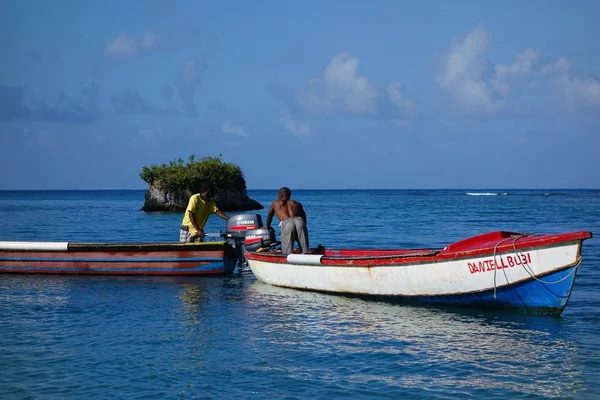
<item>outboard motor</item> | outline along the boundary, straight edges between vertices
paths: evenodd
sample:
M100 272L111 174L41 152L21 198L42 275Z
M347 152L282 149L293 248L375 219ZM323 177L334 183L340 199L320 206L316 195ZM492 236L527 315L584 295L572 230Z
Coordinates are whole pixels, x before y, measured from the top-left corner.
M245 250L254 251L262 247L267 247L276 243L275 232L263 227L262 217L258 214L243 213L230 216L226 223L225 241L231 246L235 248L238 254L237 260L238 272L242 273L247 270L248 264L244 256Z
M276 243L276 239L274 230L270 230L265 227L260 227L262 228L247 231L245 238L245 249L249 251L255 251L262 247L264 248Z

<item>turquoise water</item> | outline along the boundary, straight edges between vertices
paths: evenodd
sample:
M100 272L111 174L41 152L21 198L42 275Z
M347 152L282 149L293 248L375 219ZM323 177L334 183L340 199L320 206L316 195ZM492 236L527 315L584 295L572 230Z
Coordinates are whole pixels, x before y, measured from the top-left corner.
M206 277L117 277L0 275L0 399L178 398L312 398L335 399L360 398L446 398L469 397L542 398L600 398L600 313L600 242L597 237L584 242L581 265L570 302L561 317L532 316L478 309L414 306L265 286L252 276ZM303 203L307 212L311 246L349 247L440 247L469 236L499 229L528 233L547 233L585 230L600 233L600 190L424 190L322 191L298 190L291 196ZM178 240L179 213L142 213L144 191L48 191L40 192L0 192L0 240L131 242ZM249 196L267 207L277 191L249 191ZM206 231L217 232L224 228L222 220L211 216ZM258 210L265 220L267 210Z

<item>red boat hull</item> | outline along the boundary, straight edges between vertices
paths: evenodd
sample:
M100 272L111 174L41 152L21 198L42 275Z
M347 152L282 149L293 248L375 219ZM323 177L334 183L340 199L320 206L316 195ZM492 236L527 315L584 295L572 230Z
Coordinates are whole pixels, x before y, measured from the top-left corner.
M0 273L86 274L145 275L215 275L233 272L237 259L234 249L224 242L192 243L188 244L174 243L124 244L65 243L61 244L43 242L35 243L1 242L0 247Z

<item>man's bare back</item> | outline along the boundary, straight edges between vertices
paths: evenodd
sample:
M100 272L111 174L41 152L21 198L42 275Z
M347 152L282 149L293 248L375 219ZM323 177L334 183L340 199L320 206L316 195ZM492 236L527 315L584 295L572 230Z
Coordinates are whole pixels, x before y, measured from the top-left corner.
M271 203L275 214L280 221L290 218L295 217L301 217L301 213L303 212L303 208L301 204L295 201L291 200L278 200Z
M278 199L272 202L267 215L266 224L267 228L271 228L271 222L274 215L276 215L280 222L290 218L299 217L303 219L306 223L306 215L301 203L289 199L289 194L284 190L280 190L278 193Z
M273 201L268 211L266 222L266 227L272 231L271 223L274 215L276 215L280 222L281 246L281 252L284 254L291 254L294 250L294 243L297 242L303 254L309 253L309 248L308 231L306 225L306 214L301 203L290 199L291 195L290 189L286 187L282 187L278 192L278 196L277 200Z

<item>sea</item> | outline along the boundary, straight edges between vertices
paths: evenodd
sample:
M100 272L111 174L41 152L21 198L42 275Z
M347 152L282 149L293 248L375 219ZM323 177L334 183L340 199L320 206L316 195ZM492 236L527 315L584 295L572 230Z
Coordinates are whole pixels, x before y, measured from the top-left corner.
M560 318L478 308L417 305L280 288L261 283L251 273L208 277L102 276L65 276L0 274L0 399L420 399L492 398L529 399L600 399L600 190L559 190L466 189L462 190L292 190L292 198L305 205L311 246L369 248L439 248L470 236L498 230L526 233L555 233L586 230L597 236L584 242L581 263L569 303ZM0 191L0 241L136 242L176 242L183 213L147 213L142 210L145 191ZM264 219L277 190L248 190L248 194L266 208L255 211ZM217 233L224 231L224 221L211 215L205 231Z

